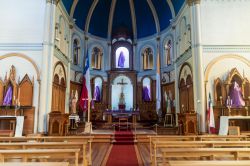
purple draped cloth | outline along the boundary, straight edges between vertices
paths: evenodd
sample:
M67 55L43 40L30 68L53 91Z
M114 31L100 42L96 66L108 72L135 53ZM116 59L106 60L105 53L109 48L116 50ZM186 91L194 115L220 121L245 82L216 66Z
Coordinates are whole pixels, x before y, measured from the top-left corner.
M12 105L12 88L13 87L9 86L6 93L4 97L3 106L8 106Z
M101 101L101 95L99 86L97 86L96 85L95 90L94 96L96 101L99 102Z
M240 107L245 106L245 101L243 100L243 96L241 90L241 88L240 88L238 83L236 82L234 82L234 87L230 94L230 96L232 100L232 107Z
M142 98L143 96L143 101L151 101L150 92L148 88L149 87L144 86L146 87L143 87L143 93Z
M125 57L123 51L121 51L119 56L118 63L118 67L124 68Z

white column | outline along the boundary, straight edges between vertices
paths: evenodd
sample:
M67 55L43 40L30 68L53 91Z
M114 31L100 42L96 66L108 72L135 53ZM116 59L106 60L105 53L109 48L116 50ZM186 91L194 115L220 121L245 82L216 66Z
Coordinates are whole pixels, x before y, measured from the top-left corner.
M176 124L178 127L178 118L177 113L180 113L179 102L179 79L178 79L179 77L178 66L176 62L175 62L178 56L177 51L178 48L176 47L178 46L177 43L177 33L175 25L173 28L174 31L173 34L174 37L173 38L172 44L173 42L173 48L176 48L172 50L174 51L173 52L174 56L173 55L174 64L175 80L175 105L176 117L175 115L176 119Z
M43 52L42 66L41 77L41 89L39 114L38 131L39 132L47 132L47 114L50 112L51 108L52 83L53 63L54 45L55 25L56 2L52 0L47 0L46 3L45 19L44 26L44 31Z
M201 31L200 10L200 0L191 0L193 1L189 2L191 13L191 18L192 42L193 72L193 77L194 81L193 83L194 89L194 105L196 112L197 110L198 115L199 131L201 132L205 132L205 118L206 114L205 103L205 99L204 78L204 72L202 60L202 50L201 35Z
M69 34L70 37L69 38L68 54L68 60L67 69L66 80L67 78L66 83L66 94L65 98L66 96L65 102L66 100L65 105L65 113L69 113L70 112L69 108L70 102L70 98L71 94L70 89L70 83L71 67L72 47L72 39L71 41L72 37L71 39L72 35L72 29L70 29ZM82 63L78 63L79 66ZM73 27L74 26L70 27L73 28ZM79 94L78 95L79 97Z

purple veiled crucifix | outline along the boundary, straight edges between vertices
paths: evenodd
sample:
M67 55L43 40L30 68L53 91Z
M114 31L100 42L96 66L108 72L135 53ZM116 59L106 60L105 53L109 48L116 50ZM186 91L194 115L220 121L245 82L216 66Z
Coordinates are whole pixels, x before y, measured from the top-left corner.
M123 51L121 51L118 59L118 67L124 68L125 57Z
M244 102L242 94L241 89L238 83L235 81L234 83L234 87L230 94L230 96L232 100L232 107L240 107L245 106L245 100Z
M143 96L143 101L150 101L151 100L150 93L150 92L147 86L144 86L143 89L143 94L142 98Z
M12 92L12 86L8 86L7 92L6 93L4 97L3 106L10 106L12 103L12 94L13 90Z
M101 101L101 95L99 86L97 86L96 85L95 90L94 96L96 101L99 102Z

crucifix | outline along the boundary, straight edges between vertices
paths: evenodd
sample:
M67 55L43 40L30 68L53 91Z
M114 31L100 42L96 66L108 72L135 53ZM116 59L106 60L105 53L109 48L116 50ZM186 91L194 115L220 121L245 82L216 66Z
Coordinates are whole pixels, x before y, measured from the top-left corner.
M119 85L121 85L121 92L119 100L119 105L124 105L125 107L125 97L123 92L124 90L124 85L128 84L125 82L124 83L124 79L121 79L121 82L116 83Z
M121 85L121 93L123 93L124 87L124 85L127 85L129 83L124 82L124 79L121 79L121 82L116 83L119 85Z

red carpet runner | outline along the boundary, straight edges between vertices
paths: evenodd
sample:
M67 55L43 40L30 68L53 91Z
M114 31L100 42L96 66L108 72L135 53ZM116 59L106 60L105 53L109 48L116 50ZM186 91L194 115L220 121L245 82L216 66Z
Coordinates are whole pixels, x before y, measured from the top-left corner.
M138 161L136 154L136 153L133 140L134 140L132 131L116 131L115 134L115 142L113 146L109 155L109 157L106 164L108 166L139 166Z

